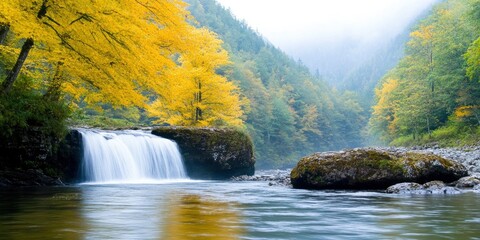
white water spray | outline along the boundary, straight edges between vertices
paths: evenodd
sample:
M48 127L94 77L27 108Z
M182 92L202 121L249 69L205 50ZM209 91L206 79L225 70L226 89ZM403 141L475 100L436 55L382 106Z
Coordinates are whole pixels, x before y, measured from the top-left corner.
M155 182L161 180L179 180L187 178L182 159L176 143L170 140L163 138L141 131L120 131L114 132L110 131L88 130L82 129L78 131L82 134L84 153L83 164L82 168L84 177L87 182L102 183L146 183Z

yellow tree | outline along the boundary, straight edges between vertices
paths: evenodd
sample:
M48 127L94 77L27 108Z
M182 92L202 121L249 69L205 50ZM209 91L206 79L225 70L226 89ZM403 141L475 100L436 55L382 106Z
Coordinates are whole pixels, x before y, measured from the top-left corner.
M391 78L387 78L380 88L375 89L375 93L377 102L375 106L373 106L373 111L372 116L369 123L372 130L378 133L382 136L382 140L388 140L390 136L394 135L397 128L396 123L395 115L398 107L398 101L394 98L394 93L397 89L399 85L399 81Z
M231 82L216 72L222 66L229 64L227 52L221 47L222 41L215 37L217 36L206 29L193 29L191 34L187 41L191 44L192 49L182 52L177 60L178 65L174 70L167 73L167 81L163 82L163 87L169 90L153 103L149 110L151 116L155 116L159 118L157 122L165 122L174 125L186 125L201 126L222 125L239 126L243 124L241 117L243 113L242 108L242 100L239 94L239 89Z
M24 62L27 66L24 70L25 74L37 75L36 79L47 80L47 84L38 84L43 87L47 85L61 87L63 91L77 98L81 98L88 103L105 102L120 106L145 106L146 99L144 92L160 93L163 89L158 84L167 69L176 65L171 58L171 54L188 49L184 40L189 34L188 13L184 8L184 3L177 0L160 0L156 1L138 0L98 1L82 0L78 1L68 0L63 1L51 0L3 0L0 4L0 36L9 31L14 39L10 45L1 47L2 53L13 55L18 54L18 59L10 74L3 83L3 90L7 92L14 82ZM15 49L19 42L23 42L22 50Z

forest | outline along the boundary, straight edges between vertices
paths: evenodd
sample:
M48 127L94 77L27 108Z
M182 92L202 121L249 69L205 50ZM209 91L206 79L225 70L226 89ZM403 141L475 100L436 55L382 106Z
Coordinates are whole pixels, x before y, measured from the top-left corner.
M406 45L405 55L393 69L381 79L375 90L376 100L372 110L372 116L369 121L369 131L382 141L394 145L415 145L433 143L449 146L474 144L480 140L480 45L480 0L449 0L441 3L435 7L430 16L423 20L414 28Z
M478 140L480 133L480 0L448 0L439 4L427 18L414 27L405 46L405 53L396 66L380 79L375 90L375 100L371 109L372 77L380 74L401 56L399 49L406 37L396 39L393 47L395 56L382 56L381 52L371 64L384 63L381 69L354 69L346 81L357 87L347 87L337 90L299 61L293 59L276 47L214 0L160 1L134 0L104 1L5 0L0 3L0 124L3 130L0 134L3 143L22 129L34 127L57 136L64 135L68 127L122 128L144 126L184 126L236 128L249 134L254 142L257 168L283 168L293 166L300 157L315 152L363 146L367 143L366 139L375 139L377 144L410 145L438 142L447 145L468 144Z

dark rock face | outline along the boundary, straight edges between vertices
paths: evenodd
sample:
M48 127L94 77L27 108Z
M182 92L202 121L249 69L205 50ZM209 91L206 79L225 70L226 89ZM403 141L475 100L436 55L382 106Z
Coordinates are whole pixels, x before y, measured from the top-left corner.
M460 164L435 155L429 154L406 152L391 152L380 150L379 149L359 149L337 152L317 153L303 158L291 172L291 180L294 188L315 189L385 189L390 186L398 183L407 182L414 182L423 183L436 180L447 182L451 182L468 175L466 168Z
M0 187L25 186L51 186L64 185L60 178L46 175L42 170L38 169L29 169L27 170L6 170L0 171Z
M60 171L60 176L65 182L70 183L75 183L80 181L81 176L80 172L81 164L83 156L83 143L81 134L78 130L72 129L66 136L59 144L58 150L56 154L51 159L51 163L57 167Z
M63 185L63 182L70 183L78 181L80 163L82 156L82 143L81 134L76 130L70 130L63 140L44 133L41 129L31 128L25 131L17 131L7 144L1 144L0 151L0 186L40 186Z
M0 146L0 186L31 186L54 185L63 185L60 179L62 171L57 163L53 160L57 152L60 139L48 133L39 127L29 127L31 128L16 129L13 135L8 139L2 139Z
M185 166L189 177L195 179L228 179L234 176L247 175L253 175L255 161L253 155L253 145L251 140L248 135L236 130L226 129L202 128L170 127L162 127L153 130L152 134L173 140L179 145L184 161Z
M13 135L8 139L2 139L2 143L0 145L0 169L11 168L20 168L24 169L29 168L38 168L45 164L48 158L54 154L56 145L60 141L57 139L44 133L41 128L31 127L31 128L15 130Z

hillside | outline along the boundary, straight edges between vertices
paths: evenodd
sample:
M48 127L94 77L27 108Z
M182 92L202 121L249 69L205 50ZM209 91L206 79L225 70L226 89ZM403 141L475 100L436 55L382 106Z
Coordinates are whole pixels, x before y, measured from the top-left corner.
M295 61L280 50L274 47L244 23L234 18L231 13L213 0L187 0L190 5L188 9L195 18L197 26L205 26L217 34L224 42L223 46L230 52L230 58L233 63L229 68L223 69L223 74L240 86L242 94L250 100L250 110L247 115L246 123L248 130L254 141L257 154L257 164L258 168L275 167L285 167L290 166L302 156L315 151L322 151L362 145L361 129L365 122L362 116L363 111L353 94L348 92L343 94L332 90L321 78L311 75L307 67Z
M392 70L383 77L376 90L376 101L372 117L369 124L371 133L377 136L381 141L396 145L412 145L436 142L445 145L476 144L480 138L480 80L479 76L480 42L480 0L448 0L437 5L432 14L425 18L410 34L410 38L406 48L406 54Z

